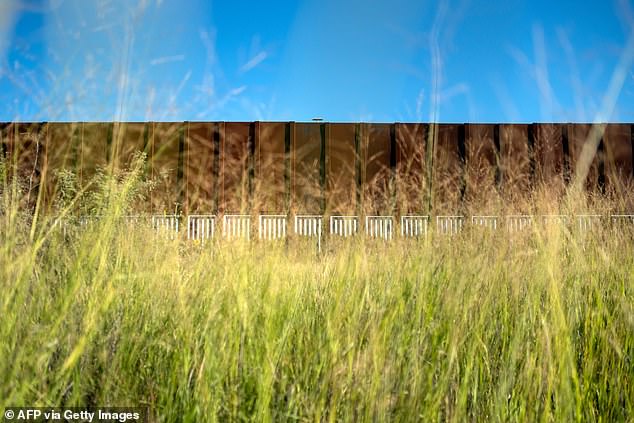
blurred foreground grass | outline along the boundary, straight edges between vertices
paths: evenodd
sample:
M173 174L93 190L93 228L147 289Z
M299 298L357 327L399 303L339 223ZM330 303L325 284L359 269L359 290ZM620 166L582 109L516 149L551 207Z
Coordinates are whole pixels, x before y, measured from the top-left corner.
M378 244L358 240L331 246L318 258L312 249L261 244L209 244L203 247L155 239L150 233L114 225L115 209L101 224L69 240L56 233L21 230L10 212L3 216L0 249L0 407L12 405L47 406L148 406L155 421L255 420L260 421L432 421L551 421L629 421L634 414L634 245L632 237L605 231L586 237L557 230L520 237L467 235L445 241Z
M49 213L24 211L20 184L3 177L0 199L0 406L141 406L149 408L152 421L510 421L631 421L634 411L634 232L609 228L585 234L551 225L521 234L489 233L473 228L456 237L413 241L373 242L360 238L345 242L326 242L323 254L316 256L313 244L208 243L204 246L158 238L147 229L117 224L136 202L143 202L142 156L136 167L117 178L99 173L93 192L85 195L62 184L56 214L70 214L81 201L88 201L88 212L101 217L97 224L67 235L51 224Z

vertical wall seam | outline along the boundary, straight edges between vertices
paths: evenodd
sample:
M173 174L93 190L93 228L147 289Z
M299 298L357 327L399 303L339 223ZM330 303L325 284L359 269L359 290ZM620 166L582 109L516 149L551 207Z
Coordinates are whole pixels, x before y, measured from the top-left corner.
M500 127L500 124L495 124L493 128L493 139L495 150L495 181L497 189L501 192L502 186L502 180L501 155Z
M571 174L571 168L570 164L571 162L570 157L569 134L569 129L567 124L561 124L561 135L563 148L564 174L564 182L569 185Z
M535 186L535 173L536 169L535 156L535 146L536 136L535 132L536 128L534 123L532 123L527 126L527 139L529 159L530 186L533 190Z

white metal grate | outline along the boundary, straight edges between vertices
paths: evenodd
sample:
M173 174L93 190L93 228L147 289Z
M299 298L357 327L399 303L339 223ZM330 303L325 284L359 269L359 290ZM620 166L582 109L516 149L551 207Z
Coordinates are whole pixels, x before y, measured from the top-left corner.
M84 230L93 227L98 221L100 217L98 216L81 216L78 221L79 227Z
M406 237L423 237L427 235L429 220L429 216L409 215L405 216L401 216L401 236Z
M391 240L393 236L393 216L366 216L365 223L365 229L366 235L372 238L380 238L386 240Z
M464 223L464 216L436 216L436 228L437 232L443 235L454 235L459 233L463 229Z
M634 214L619 214L617 215L610 215L610 222L615 229L625 230L624 229L634 230Z
M213 215L189 215L187 219L187 240L196 240L202 243L214 237L216 222L216 217Z
M259 239L271 240L282 239L286 237L287 229L287 215L259 215Z
M70 225L67 218L56 217L53 221L52 223L52 227L65 238L67 237L69 231Z
M320 236L322 232L322 222L323 216L317 215L295 215L295 234L300 236L304 236L313 237Z
M154 215L151 219L151 224L154 231L160 235L172 240L178 236L179 228L179 216L175 215Z
M136 215L130 215L126 216L123 216L122 219L124 225L137 229L142 226L148 227L147 226L147 217Z
M575 217L577 217L578 227L581 232L588 232L597 229L601 228L601 224L602 216L600 215L579 215Z
M228 239L235 239L239 238L250 239L250 215L223 215L223 236Z
M568 216L564 215L544 215L542 216L541 217L541 221L544 226L547 226L558 225L562 227L567 225L568 221Z
M485 228L492 230L498 230L498 216L472 216L471 221L472 225Z
M355 235L358 231L358 225L359 218L356 216L330 216L330 234L339 236L344 237L349 237Z
M512 216L507 216L506 219L507 230L510 232L519 232L528 229L532 226L532 217L527 215L516 215Z

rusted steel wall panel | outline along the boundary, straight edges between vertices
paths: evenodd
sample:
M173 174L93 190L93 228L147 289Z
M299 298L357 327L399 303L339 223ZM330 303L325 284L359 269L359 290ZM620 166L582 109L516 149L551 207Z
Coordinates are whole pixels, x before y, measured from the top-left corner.
M454 213L462 207L462 194L464 187L464 171L458 139L460 125L452 124L435 124L437 133L435 140L435 144L433 163L433 177L432 184L434 207L435 214Z
M226 122L220 141L221 149L220 192L221 196L220 205L220 211L230 213L247 212L249 208L250 178L249 172L252 161L250 153L250 144L254 129L249 122Z
M179 179L179 163L181 136L183 136L184 126L182 123L154 123L152 127L150 163L151 171L151 177L155 180L157 184L151 196L151 211L154 213L167 213L169 214L178 212L180 207L179 201L182 197L183 191L183 181Z
M125 123L114 126L113 141L116 145L115 149L116 153L115 157L117 158L116 168L121 169L129 169L132 164L134 157L146 150L149 139L148 129L146 123L134 122L129 123Z
M114 135L114 125L111 123L81 123L76 132L79 140L79 149L77 161L78 174L81 187L87 189L87 192L93 192L102 188L98 183L92 184L99 168L104 172L109 172L112 170L111 163L111 151ZM84 203L84 207L91 209L96 205Z
M127 122L113 125L112 156L113 159L112 168L115 172L120 172L132 170L134 166L138 166L142 163L135 163L135 158L145 151L149 151L149 127L145 123L139 122ZM139 210L149 211L148 202L135 199L131 199L134 203L130 204L133 210ZM172 200L178 202L179 204L183 202L182 193L182 179L177 178L175 188L176 197ZM149 176L149 167L147 163L143 163L143 167L137 170L144 176ZM84 144L88 141L84 135Z
M561 125L551 124L536 124L533 126L536 136L534 149L535 171L534 180L538 185L561 191L564 186L563 172L564 168L564 155L561 128Z
M570 163L572 175L574 175L584 145L587 141L591 128L591 124L576 124L574 125L570 125L568 130L569 134ZM590 190L594 191L598 188L599 160L596 154L592 161L586 181L586 188Z
M322 161L322 145L321 124L315 123L296 123L295 128L294 144L292 147L292 156L291 160L292 172L291 180L292 188L292 199L293 209L299 213L309 213L313 214L323 212L322 207L322 188L320 184L321 173L326 171L321 167L326 165Z
M520 198L526 195L530 190L531 176L530 161L527 134L527 125L518 124L500 125L500 153L501 159L500 168L503 192L506 198L512 201Z
M357 164L358 156L355 147L355 125L345 124L328 124L328 130L327 161L328 165L327 170L327 188L326 192L327 200L327 209L336 214L340 214L345 215L357 213L357 206L356 202L358 186L357 185Z
M398 123L395 128L396 140L396 175L397 205L401 214L420 214L425 213L429 194L427 181L426 150L427 126L423 124Z
M3 143L2 152L8 163L11 161L15 144L16 133L18 130L18 123L11 122L3 125L2 132L2 137Z
M495 131L496 131L495 125L487 124L468 124L465 131L466 135L465 143L466 151L465 183L466 181L466 200L469 204L473 204L478 207L484 206L492 201L496 196L498 183L497 179L498 171L498 161L499 152L494 140Z
M286 170L285 149L287 124L282 122L271 122L269 123L258 123L256 128L257 134L255 141L255 155L254 210L264 213L268 212L279 213L286 210L286 185L285 180Z
M395 128L396 144L396 183L398 211L402 214L420 214L425 213L429 197L427 177L426 149L428 130L427 125L423 124L398 123Z
M11 132L11 128L12 124L10 123L0 123L0 159L6 160L8 155L9 141Z
M45 124L39 123L15 123L8 128L7 146L6 150L9 168L14 175L18 177L20 191L23 195L23 202L22 206L34 209L38 197L43 168L44 168L47 128Z
M49 125L47 153L47 165L54 169L65 169L78 172L81 178L81 155L82 145L81 141L82 133L82 123L53 123Z
M605 170L607 179L607 184L611 191L620 196L624 195L624 190L631 190L634 186L632 170L633 166L633 155L631 139L631 126L624 124L613 124L607 126L604 136L605 151L606 159L606 166Z
M56 187L55 173L63 168L76 172L80 187L90 182L97 168L124 169L137 151L148 150L150 174L158 183L150 202L153 212L175 212L181 203L185 212L221 211L284 212L291 203L294 211L308 213L414 213L427 212L428 196L432 193L436 213L455 212L468 203L483 207L500 192L507 201L523 197L537 186L561 194L566 182L572 177L591 126L587 124L480 125L375 124L285 123L102 123L2 124L2 152L22 151L18 166L23 177L31 180L31 192L40 182L48 204L52 203ZM586 186L592 190L604 188L613 193L631 183L634 176L632 153L632 125L608 124L592 165ZM436 142L432 151L426 151L427 128L436 128ZM432 190L428 193L427 174L432 171Z
M45 154L45 178L44 176L45 195L48 206L53 207L56 199L59 195L58 176L59 171L63 170L67 170L75 173L79 187L83 186L88 170L82 166L82 144L81 140L82 134L82 123L49 123L47 132Z
M0 161L6 165L4 170L8 177L8 171L7 166L10 159L10 155L9 150L11 146L12 130L12 123L0 123ZM1 174L0 177L5 177L5 174Z
M79 158L79 167L81 170L81 177L82 185L88 184L93 178L97 169L99 168L103 169L107 168L110 155L110 150L114 136L114 129L112 123L83 123L80 128L81 138L81 144Z
M217 207L217 199L214 195L217 189L217 178L218 172L214 170L214 160L216 156L214 138L217 124L209 122L189 122L186 131L186 154L184 174L186 188L184 211L193 214L202 214L215 212Z
M394 193L394 184L390 160L392 152L391 128L391 124L366 124L366 130L362 145L361 154L365 165L363 171L363 208L366 214L379 214L383 213L388 214L392 214L392 196Z
M15 146L15 141L17 129L17 123L4 123L1 129L0 135L1 139L0 148L0 156L4 161L6 168L7 176L9 177L14 174L17 170L15 166L15 156L14 152Z

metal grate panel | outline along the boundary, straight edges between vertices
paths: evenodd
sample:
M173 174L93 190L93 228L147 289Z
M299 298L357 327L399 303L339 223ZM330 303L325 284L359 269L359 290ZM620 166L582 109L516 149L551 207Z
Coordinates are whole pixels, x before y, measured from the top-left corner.
M527 215L515 215L511 216L506 216L506 227L509 232L519 232L530 228L533 224L533 220L531 216Z
M259 215L259 239L271 240L282 239L286 237L287 229L287 215Z
M98 216L81 216L78 221L79 227L84 230L92 227L99 221L100 217Z
M366 216L365 223L365 231L366 235L372 238L380 238L386 240L391 240L393 237L393 220L394 220L392 216Z
M561 214L550 214L541 216L541 221L544 228L556 226L563 228L568 225L568 216Z
M179 216L175 215L155 215L151 217L151 225L153 230L160 235L172 240L177 238L179 230Z
M69 233L70 225L67 218L57 217L53 220L52 224L52 228L54 228L57 232L58 230L65 239Z
M562 227L567 225L568 221L568 216L564 215L544 215L542 216L541 217L541 222L544 226L557 225L562 226Z
M295 234L301 236L306 236L311 237L320 236L322 232L322 224L323 216L317 215L296 215L294 220L295 222Z
M132 227L136 229L143 226L143 227L147 227L148 220L147 217L143 216L135 215L128 215L130 216L125 216L121 217L123 224L129 227Z
M358 232L359 220L358 216L330 216L330 234L339 236L344 237L349 237L354 235Z
M436 229L439 234L446 235L453 235L457 234L462 231L464 224L464 220L465 220L463 216L436 216Z
M429 220L429 216L411 215L401 216L401 236L406 237L417 237L426 236L428 231Z
M223 215L223 237L229 239L237 239L242 238L248 240L250 239L250 215Z
M471 221L472 225L485 228L492 230L498 230L498 222L499 218L496 216L483 216L485 215L477 216L472 216Z
M610 222L614 229L622 231L627 230L631 231L634 230L634 214L618 214L616 215L610 215Z
M189 215L187 219L187 239L200 241L201 243L213 238L215 233L216 219L215 215Z
M600 228L602 223L602 215L576 215L578 227L581 232L589 232Z

